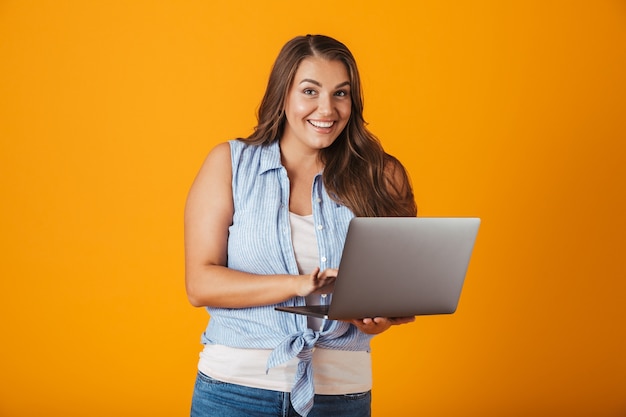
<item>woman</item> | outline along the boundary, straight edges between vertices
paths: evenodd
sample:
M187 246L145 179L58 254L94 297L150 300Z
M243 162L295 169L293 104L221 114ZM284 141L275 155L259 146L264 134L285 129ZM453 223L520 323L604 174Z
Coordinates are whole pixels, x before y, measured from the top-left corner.
M294 38L282 48L271 72L269 82L258 112L258 125L250 137L217 145L208 155L189 192L185 215L186 289L191 305L206 307L212 319L202 337L203 345L192 405L192 416L370 416L371 367L368 341L393 325L411 322L414 318L369 318L348 322L317 320L273 310L278 305L318 304L332 291L349 221L355 216L416 216L413 194L406 171L396 159L385 153L378 141L365 127L359 75L353 55L342 43L322 35L309 35Z

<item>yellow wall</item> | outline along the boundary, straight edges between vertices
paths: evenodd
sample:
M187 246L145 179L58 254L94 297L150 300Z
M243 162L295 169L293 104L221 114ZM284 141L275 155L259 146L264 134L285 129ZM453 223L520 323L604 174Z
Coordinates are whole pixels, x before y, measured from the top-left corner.
M187 304L183 286L182 213L186 192L205 154L215 143L249 133L271 64L283 42L300 33L326 33L347 42L359 61L364 81L367 120L387 148L405 163L413 179L421 215L476 215L484 219L458 312L454 316L419 318L415 324L394 329L374 340L375 416L626 416L626 312L626 209L624 188L626 177L626 4L622 1L512 1L487 0L379 2L319 1L315 3L226 1L2 1L0 10L0 416L179 416L187 414L206 313Z

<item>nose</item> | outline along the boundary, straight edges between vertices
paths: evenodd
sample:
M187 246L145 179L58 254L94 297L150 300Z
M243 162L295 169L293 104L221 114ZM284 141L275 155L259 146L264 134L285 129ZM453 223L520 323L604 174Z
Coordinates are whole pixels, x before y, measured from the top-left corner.
M318 113L322 116L328 116L332 115L333 111L333 107L332 100L331 96L328 94L320 94L319 98L318 99Z

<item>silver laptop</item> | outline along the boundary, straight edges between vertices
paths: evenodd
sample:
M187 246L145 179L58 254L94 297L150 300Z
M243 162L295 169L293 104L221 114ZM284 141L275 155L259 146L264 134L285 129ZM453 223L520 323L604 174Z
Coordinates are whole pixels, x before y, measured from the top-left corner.
M330 319L350 319L370 317L402 317L420 315L452 314L456 311L480 223L480 218L384 217L359 217L352 220L349 226L333 294L324 298L329 301L326 305L288 306L275 307L280 311Z

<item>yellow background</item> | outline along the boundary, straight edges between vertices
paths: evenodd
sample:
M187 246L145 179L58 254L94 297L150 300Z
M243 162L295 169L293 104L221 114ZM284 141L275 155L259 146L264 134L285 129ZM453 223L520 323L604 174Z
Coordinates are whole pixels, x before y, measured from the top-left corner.
M626 1L502 1L496 0L351 2L322 0L310 3L277 1L0 1L0 416L187 416L202 332L207 320L205 312L188 305L183 286L182 214L186 192L204 156L215 143L250 133L271 64L283 43L297 34L324 33L344 41L354 52L363 76L367 121L389 151L404 161L413 179L421 216L480 216L483 220L458 312L452 316L419 318L415 324L394 328L374 341L374 416L578 416L613 417L626 416L626 209L624 188L626 176Z

